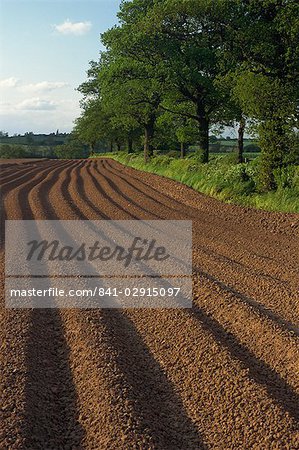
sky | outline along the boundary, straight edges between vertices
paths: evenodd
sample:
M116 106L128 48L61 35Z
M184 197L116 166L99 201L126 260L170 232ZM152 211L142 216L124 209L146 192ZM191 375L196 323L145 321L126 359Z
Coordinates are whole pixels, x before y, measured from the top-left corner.
M100 42L100 34L117 23L117 13L121 0L0 0L0 130L5 131L12 135L31 131L35 133L47 133L59 131L68 133L73 127L73 120L80 115L79 101L82 96L75 90L85 79L90 60L98 60L99 53L103 48Z

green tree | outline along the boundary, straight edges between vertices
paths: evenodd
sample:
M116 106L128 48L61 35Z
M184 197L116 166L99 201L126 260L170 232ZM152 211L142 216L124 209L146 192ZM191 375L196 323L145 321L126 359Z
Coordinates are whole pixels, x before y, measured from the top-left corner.
M297 152L295 130L297 125L298 87L298 64L299 48L298 44L299 26L298 16L299 10L298 2L291 0L264 0L248 2L244 0L240 4L240 14L233 19L231 30L231 36L234 41L234 47L229 52L230 58L237 60L237 69L234 74L236 82L234 92L244 113L256 121L256 128L259 134L259 143L262 151L261 184L265 190L277 188L274 174L275 170L290 162L290 155Z
M92 99L85 103L84 108L80 117L75 120L75 124L74 131L81 141L89 145L92 154L95 150L96 145L98 141L108 139L109 137L109 132L111 128L111 117L104 111L100 102L98 99Z
M79 159L84 158L88 156L88 153L83 143L79 140L78 139L75 132L72 132L67 139L65 144L54 147L54 154L57 158L64 159Z
M125 14L123 9L122 14L122 26L112 29L103 34L102 39L108 50L106 54L106 63L100 72L100 87L106 107L114 110L116 116L130 132L142 127L144 131L144 156L147 161L153 154L153 145L156 123L159 113L159 109L163 96L165 77L159 66L159 61L148 60L150 48L147 41L143 39L144 33L138 31L137 19L132 12Z
M240 77L238 86L240 99L243 100L244 108L252 117L256 119L256 128L259 133L259 142L262 152L262 156L261 175L260 179L262 187L267 190L276 188L276 183L274 174L276 169L290 163L290 154L298 152L295 128L296 124L296 109L295 94L291 85L276 78L269 78L262 74L245 73Z
M227 101L223 90L219 89L216 82L219 71L224 49L223 42L227 23L230 19L231 9L230 2L203 0L187 0L183 2L179 0L163 0L157 3L147 17L147 32L154 37L155 47L167 70L170 87L169 93L163 106L170 111L196 121L198 128L197 140L201 149L203 162L207 162L209 158L209 129L211 125L217 118L217 112L222 104Z

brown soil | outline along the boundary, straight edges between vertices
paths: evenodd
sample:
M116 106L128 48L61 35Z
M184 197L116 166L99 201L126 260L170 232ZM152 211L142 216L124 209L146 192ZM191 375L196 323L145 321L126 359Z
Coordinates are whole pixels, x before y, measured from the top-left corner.
M298 271L299 225L298 215L270 213L223 204L171 180L133 170L111 160L96 160L5 162L1 167L2 203L2 239L4 219L188 219L193 221L194 300L193 309L186 310L8 310L3 307L1 313L1 337L2 433L0 439L0 449L159 449L163 450L192 449L299 449L298 416L298 340L299 330ZM1 268L3 274L5 254L1 246Z

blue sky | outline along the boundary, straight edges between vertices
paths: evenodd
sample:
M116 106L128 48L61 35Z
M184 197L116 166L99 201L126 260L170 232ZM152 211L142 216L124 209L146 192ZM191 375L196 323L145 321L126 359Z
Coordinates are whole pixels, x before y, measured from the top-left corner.
M72 128L72 122L80 113L79 106L80 94L74 89L86 79L86 72L89 60L97 60L102 47L99 39L100 33L112 26L118 21L116 16L121 0L51 0L0 0L1 18L0 114L0 129L6 131L10 134L21 133L28 131L49 133L57 130L69 132Z

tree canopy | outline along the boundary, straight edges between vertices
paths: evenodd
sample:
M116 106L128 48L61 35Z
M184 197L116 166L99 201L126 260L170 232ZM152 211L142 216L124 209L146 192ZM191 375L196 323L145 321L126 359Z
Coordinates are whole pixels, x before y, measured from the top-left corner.
M127 143L128 151L132 151L132 142L141 143L141 132L143 137L145 161L152 156L161 124L170 127L174 137L181 146L181 156L185 155L183 145L191 139L198 145L202 161L207 162L209 158L209 135L211 127L239 123L239 162L242 162L243 138L247 121L254 127L259 136L263 154L263 181L266 189L275 188L273 174L275 169L296 158L296 127L298 99L298 19L298 3L292 0L129 0L121 2L117 25L103 33L101 39L106 49L100 55L99 61L92 61L87 74L89 78L78 88L83 95L81 116L76 122L76 130L82 140L92 147L97 140L101 138L118 143Z

